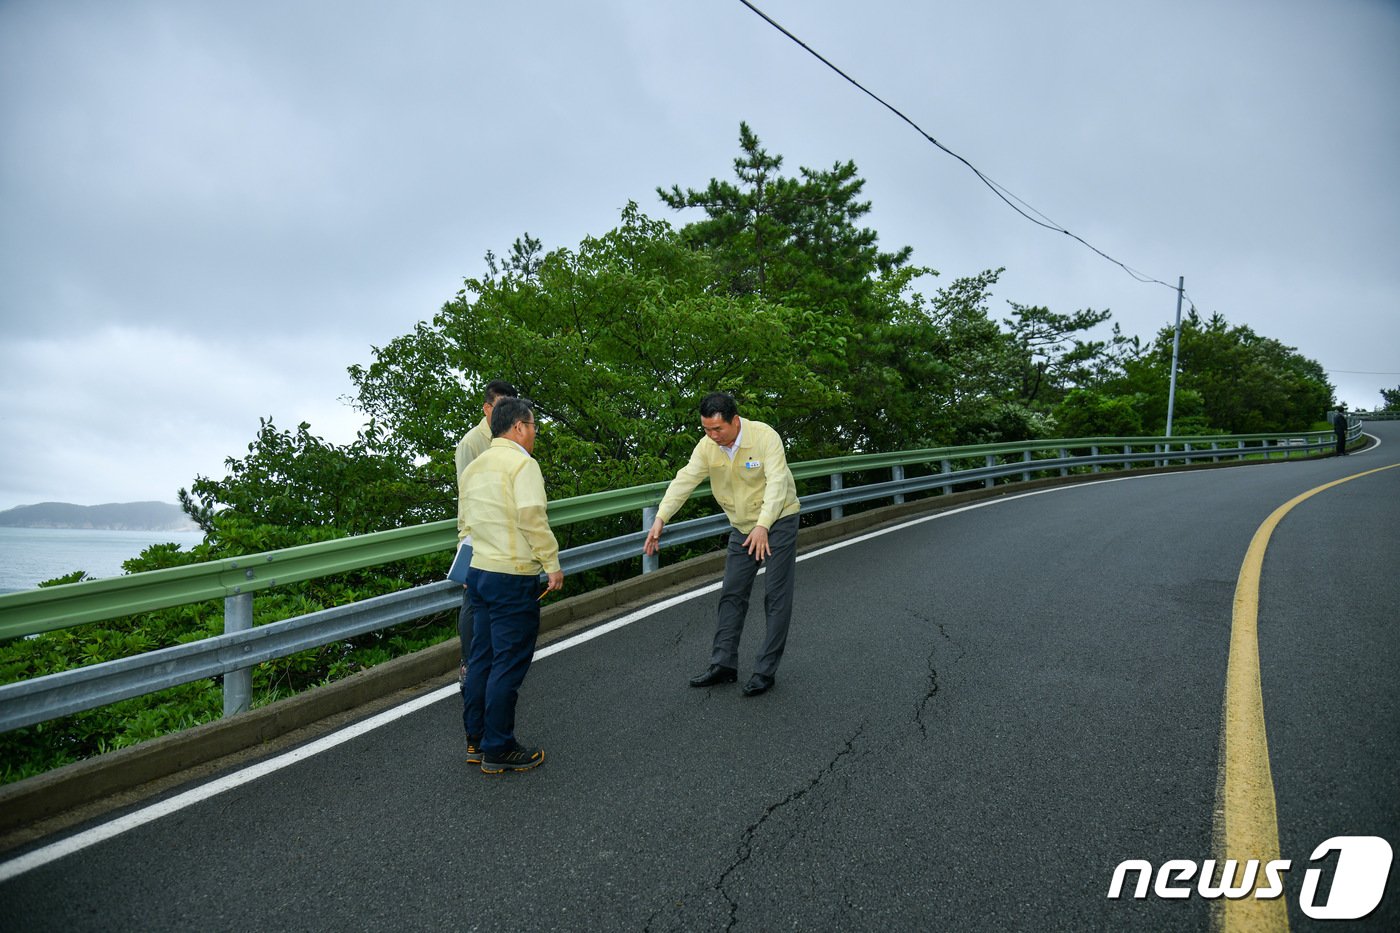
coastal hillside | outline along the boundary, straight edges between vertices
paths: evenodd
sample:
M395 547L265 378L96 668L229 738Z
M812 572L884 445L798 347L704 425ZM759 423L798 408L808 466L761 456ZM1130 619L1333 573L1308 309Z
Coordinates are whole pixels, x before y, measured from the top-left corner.
M126 503L113 503L90 506L51 502L20 506L0 512L0 527L12 527L141 531L176 531L195 530L196 527L176 504L151 501Z

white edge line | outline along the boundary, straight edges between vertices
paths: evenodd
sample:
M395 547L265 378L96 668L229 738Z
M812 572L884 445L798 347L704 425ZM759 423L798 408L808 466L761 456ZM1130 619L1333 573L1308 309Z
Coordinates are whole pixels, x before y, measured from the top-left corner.
M0 864L0 884L23 873L247 783L325 751L418 710L459 690L453 685L417 698L279 756L248 767L60 841Z
M460 688L453 683L278 756L248 767L0 864L0 883L138 827L248 783L344 743L458 693ZM1080 489L1105 483L1191 474L1167 473L1146 476L1110 478L1003 496L939 512L840 541L797 556L798 562L920 524L980 508L1052 492ZM537 650L533 662L548 657L720 588L719 581L667 599Z

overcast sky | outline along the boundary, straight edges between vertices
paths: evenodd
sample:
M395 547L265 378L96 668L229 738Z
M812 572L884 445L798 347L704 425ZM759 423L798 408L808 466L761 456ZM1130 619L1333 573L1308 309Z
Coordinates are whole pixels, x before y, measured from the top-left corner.
M656 198L654 188L731 177L740 120L746 120L789 172L855 160L885 249L913 246L915 262L940 270L942 282L1005 266L992 310L1004 318L1009 301L1065 311L1108 308L1126 333L1149 339L1175 316L1175 289L1141 282L1076 242L1020 218L970 172L735 0L632 2L192 2L188 0L0 0L0 509L48 500L86 503L173 498L199 474L222 476L225 457L244 455L263 415L344 444L359 426L346 369L435 311L524 231L557 248L615 227L626 201L682 224ZM884 0L755 0L755 5L1033 208L1137 272L1173 285L1184 275L1188 300L1317 359L1351 408L1373 408L1400 379L1400 7L1392 0L1223 0L940 3Z

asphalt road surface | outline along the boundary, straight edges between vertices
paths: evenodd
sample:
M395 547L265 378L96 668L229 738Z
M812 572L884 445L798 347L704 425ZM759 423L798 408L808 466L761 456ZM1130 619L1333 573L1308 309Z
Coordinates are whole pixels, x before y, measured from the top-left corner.
M289 766L0 882L0 930L739 930L1208 930L1222 922L1217 899L1147 895L1107 897L1116 867L1126 860L1199 862L1215 856L1226 686L1237 579L1255 531L1283 504L1334 480L1365 473L1295 504L1274 530L1263 560L1258 599L1258 658L1284 883L1290 929L1400 930L1400 871L1390 871L1380 907L1355 922L1314 921L1300 906L1305 869L1340 878L1345 855L1310 861L1315 846L1335 837L1379 837L1400 846L1400 467L1400 422L1367 426L1384 443L1351 457L1122 479L1005 497L804 555L798 568L795 619L775 689L755 699L739 695L761 633L761 575L745 636L740 684L693 690L685 680L706 666L717 595L709 591L537 660L521 693L518 734L547 750L546 764L531 773L488 777L464 763L459 702L451 695Z

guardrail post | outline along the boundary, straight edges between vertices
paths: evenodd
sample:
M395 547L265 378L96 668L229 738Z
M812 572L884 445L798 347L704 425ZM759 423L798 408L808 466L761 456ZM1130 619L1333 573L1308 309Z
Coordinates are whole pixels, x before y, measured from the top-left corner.
M659 553L649 556L644 553L642 559L642 574L654 572L659 569ZM656 518L657 512L657 507L644 507L642 511L642 526L644 531L649 531Z
M1028 463L1032 461L1032 455L1030 450L1023 451L1022 460ZM1023 482L1030 482L1032 474L1030 471L1022 472Z
M952 473L952 465L950 459L942 459L941 464L942 474L946 476ZM942 494L946 495L951 493L951 484L946 484L941 487Z
M905 480L905 473L903 465L896 465L892 467L892 480L898 482ZM901 493L895 493L894 500L894 504L903 504L905 501L905 496Z
M830 476L830 490L835 491L843 490L843 479L842 474L837 473ZM842 505L832 505L831 512L831 519L836 520L841 519L844 513Z
M1068 459L1068 449L1061 447L1058 452L1061 459ZM1069 468L1062 466L1059 471L1059 476L1069 476Z
M996 466L996 460L995 455L988 454L986 457L986 465L988 468L992 468ZM994 487L995 483L995 477L989 477L984 480L984 487L989 489Z
M1216 452L1219 448L1219 443L1213 441L1211 444L1211 450ZM1214 454L1212 458L1212 462L1219 463L1221 459L1218 454Z
M224 717L250 710L252 686L252 667L229 672L223 675ZM225 598L224 634L248 630L253 627L253 593L243 593Z

